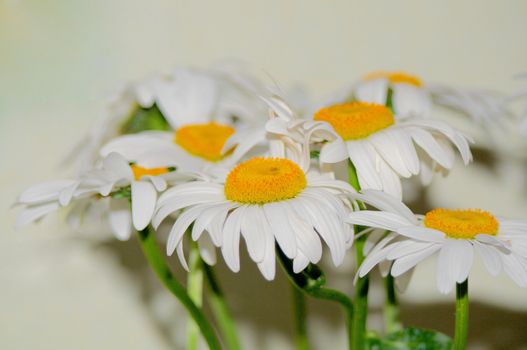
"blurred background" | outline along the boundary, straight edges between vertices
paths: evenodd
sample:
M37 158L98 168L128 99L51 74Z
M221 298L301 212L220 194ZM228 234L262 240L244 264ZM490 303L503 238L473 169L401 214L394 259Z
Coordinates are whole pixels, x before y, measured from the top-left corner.
M492 1L299 1L270 0L263 2L225 1L125 0L0 0L0 220L0 349L183 349L185 313L150 273L134 240L123 244L112 239L110 233L72 234L55 214L41 224L16 233L12 228L17 211L9 208L23 188L45 180L64 177L65 171L58 165L63 157L105 111L107 97L128 81L140 79L157 72L167 72L177 65L207 66L219 60L234 58L243 60L265 79L289 86L302 82L315 100L371 71L382 69L405 70L419 75L425 82L446 83L463 87L478 87L512 93L521 86L512 76L527 69L527 1ZM422 212L432 206L480 207L504 216L527 218L527 173L525 140L505 134L490 138L481 128L460 117L437 111L477 139L476 162L467 168L458 165L447 178L437 178L428 192L415 197L415 207ZM221 279L247 349L287 349L293 347L288 285L280 274L275 284L263 281L253 263L244 263L238 276L219 266ZM476 261L471 278L471 317L469 341L472 349L527 349L527 293L504 276L492 279ZM453 335L453 295L441 296L435 289L435 265L431 261L418 269L408 290L402 297L402 318L406 325L434 328ZM345 348L345 337L339 308L323 302L310 302L310 329L314 349ZM350 257L344 266L329 273L330 284L351 292L354 269ZM374 288L371 297L374 312L370 318L371 327L379 329L381 322L382 289ZM185 276L175 262L174 268L182 279Z

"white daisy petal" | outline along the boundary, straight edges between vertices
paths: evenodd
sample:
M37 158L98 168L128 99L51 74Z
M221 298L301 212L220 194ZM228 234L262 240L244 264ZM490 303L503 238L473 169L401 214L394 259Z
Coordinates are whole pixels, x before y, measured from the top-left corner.
M417 224L417 220L415 216L409 208L397 198L381 191L371 190L361 190L362 194L355 195L356 198L378 209L400 215L414 225Z
M410 127L408 131L415 143L421 147L432 159L436 161L442 166L446 168L452 168L453 164L452 163L453 159L449 157L441 146L431 134L426 130L420 128L414 127Z
M163 82L158 89L156 102L169 123L175 128L180 127L185 124L205 123L209 121L217 102L219 93L218 86L214 79L210 76L199 71L190 69L178 69L173 73L173 81Z
M295 273L299 273L305 269L308 265L310 261L309 260L303 253L299 251L297 255L293 261L293 272Z
M265 254L265 233L263 227L263 221L266 220L260 207L256 206L247 206L246 212L241 224L241 232L246 243L248 252L252 260L258 263L263 261Z
M161 192L165 191L167 188L167 182L163 177L159 176L153 176L147 175L142 177L142 180L149 180L154 186L156 190L156 191Z
M409 138L404 131L394 128L389 128L370 135L368 139L382 158L402 177L409 177L413 174L417 174L419 170L419 165L415 149Z
M448 239L440 250L438 259L437 276L437 280L438 288L441 293L446 294L452 290L456 283L460 283L468 278L468 274L472 265L474 250L472 245L467 241L459 239Z
M501 270L502 266L500 255L494 247L483 244L478 242L479 241L474 241L474 248L479 254L486 268L492 276L497 276Z
M23 210L18 216L15 224L15 228L19 229L25 226L42 218L48 214L59 209L59 204L55 202L50 203L38 205L37 206L29 207Z
M223 238L222 235L226 219L228 214L231 209L239 207L229 202L230 206L225 206L222 210L217 212L207 228L208 232L209 232L214 243L217 247L221 247L222 243Z
M151 183L143 181L133 181L131 184L131 196L132 200L131 202L132 218L133 224L136 230L140 231L146 228L150 224L156 205L157 193L154 187Z
M440 231L433 229L424 227L414 226L408 226L406 227L401 227L396 230L397 233L406 237L421 241L434 242L440 243L445 242L446 238L444 233Z
M394 109L398 114L404 117L413 116L411 115L427 116L430 114L431 106L431 98L426 90L420 87L417 87L413 85L404 83L392 84L393 93L392 100Z
M425 119L412 119L410 126L411 125L415 125L428 128L432 130L438 131L442 134L446 136L456 147L460 153L464 163L467 164L472 160L472 154L471 154L467 138L459 132L454 129L444 122L439 120Z
M238 272L240 270L239 251L239 247L241 224L246 207L242 205L242 207L237 208L230 213L226 219L222 234L223 234L223 242L221 248L224 259L229 268L234 272Z
M203 205L196 205L198 206L191 207L184 211L178 218L174 224L169 234L167 242L167 255L172 255L175 250L180 243L184 235L189 227L203 211L207 207Z
M358 225L373 227L391 231L396 231L397 229L411 225L405 218L397 214L388 212L372 211L364 210L366 211L359 211L353 212L348 214L348 216L345 220L350 223Z
M270 226L278 244L286 256L291 259L294 259L297 253L297 249L296 240L290 225L285 211L285 207L280 203L276 202L277 203L268 203L263 205L263 209L268 222Z
M216 253L216 248L208 235L203 235L199 238L198 243L201 258L209 265L215 265L216 263L217 258Z
M188 272L189 270L188 264L184 253L183 246L183 241L180 241L177 245L175 251L176 249L176 253L182 267Z
M389 194L398 199L402 199L402 188L401 181L399 177L389 166L383 159L379 159L378 165L379 169L379 172L382 184L383 191Z
M349 156L354 165L355 166L361 187L365 189L373 189L382 190L382 183L376 170L375 165L375 158L377 154L374 148L368 143L360 141L346 141Z
M348 154L346 145L343 140L339 138L332 141L326 143L322 148L320 152L320 161L324 163L337 163L347 159L348 158Z
M59 198L59 202L61 206L65 206L69 204L73 197L75 193L75 192L80 185L82 183L78 182L74 182L73 184L65 188L61 191L60 192Z
M419 250L415 250L410 254L408 254L396 259L392 266L391 273L393 277L398 277L405 273L409 270L413 268L423 260L434 254L436 252L442 247L437 244L427 244L425 245L421 245ZM396 252L396 248L390 252L392 253Z
M387 99L388 83L388 79L373 79L359 82L356 86L355 93L355 98L359 101L370 102L384 105Z
M264 277L268 280L273 280L275 276L275 267L276 263L275 252L275 239L272 232L270 227L266 220L264 220L262 227L265 234L265 255L263 261L257 264L258 267Z
M51 181L32 186L20 194L17 200L17 203L24 204L35 204L44 202L48 201L52 201L57 199L59 193L63 190L75 184L78 181L70 180L59 180L57 181Z
M289 206L287 206L287 214L289 221L290 219L291 226L295 234L298 247L303 256L313 263L317 263L321 259L322 253L322 245L318 236L311 225L299 218L293 209Z
M177 211L189 206L200 205L210 203L223 203L222 197L214 194L197 194L193 196L191 195L186 196L182 196L170 202L166 202L165 204L160 204L160 200L158 200L157 205L157 209L152 220L152 225L156 228L169 216Z
M382 239L375 247L366 257L362 264L359 266L357 276L362 278L367 274L377 265L381 262L385 260L387 255L393 248L389 244L387 247L387 244L397 237L395 236L397 235L391 234Z
M120 154L114 152L110 152L103 160L103 168L115 174L117 179L123 178L124 179L132 179L133 175L132 171L128 163L124 157Z
M393 243L394 249L393 251L389 253L386 257L389 260L394 260L399 259L405 256L410 255L425 249L434 244L433 243L410 240L401 240L403 241Z
M310 200L304 200L291 201L292 206L299 216L300 216L306 220L309 220L318 233L329 247L334 265L337 266L341 263L344 257L345 253L346 240L342 232L343 229L342 225L336 224L340 222L340 218L324 208L317 205Z
M200 215L193 224L191 238L192 236L192 240L197 241L201 236L204 230L206 230L211 224L215 217L219 214L223 212L226 214L230 208L234 207L234 205L230 203L219 204L212 203L205 208ZM214 240L216 246L220 246L221 242Z
M132 223L130 209L130 205L127 200L118 200L112 199L110 202L110 206L108 214L108 220L110 227L116 238L123 241L128 240L131 234L132 230Z
M379 230L375 229L370 233L368 234L363 248L363 252L366 256L370 253L377 243L379 243L381 239L385 237L387 233L385 230Z
M507 274L518 286L523 287L527 287L527 259L522 258L512 254L507 255L501 255L504 270Z

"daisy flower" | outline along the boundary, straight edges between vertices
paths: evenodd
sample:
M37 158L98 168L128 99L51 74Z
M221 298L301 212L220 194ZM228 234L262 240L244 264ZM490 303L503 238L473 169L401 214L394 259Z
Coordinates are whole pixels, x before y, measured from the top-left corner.
M372 211L368 210L350 213L347 221L356 225L363 225L393 232L382 239L369 253L358 271L358 276L363 277L376 265L386 262L393 262L390 272L393 277L398 277L411 270L429 256L437 256L437 288L442 293L449 293L457 283L462 283L467 279L473 263L475 253L479 254L486 268L491 275L496 275L503 269L519 286L527 287L527 221L508 220L479 209L448 209L438 208L430 211L424 215L415 215L402 203L386 194L376 191L367 191L357 197L378 208L382 211Z
M199 79L195 76L188 77L178 84L166 84L159 94L163 98L164 104L160 104L160 108L173 130L168 132L158 131L151 131L118 137L103 146L100 152L102 156L115 152L120 153L127 159L145 167L159 167L174 166L181 170L200 171L205 167L210 165L221 166L229 166L239 159L242 150L228 150L222 152L223 147L228 138L235 133L235 127L231 117L241 118L245 112L255 117L262 115L258 113L258 109L240 108L243 104L231 96L228 88L218 89L212 78L202 75ZM230 96L228 103L221 97ZM181 77L174 81L182 81ZM220 105L224 107L218 109Z
M321 149L320 160L324 163L336 163L349 159L355 167L361 188L383 190L401 199L402 194L400 177L409 177L420 174L424 183L429 182L433 173L439 171L447 171L453 167L455 158L455 148L460 153L465 165L472 160L467 137L444 122L430 119L415 118L397 119L388 107L380 104L365 102L352 102L329 106L318 111L314 116L314 120L328 122L339 137L326 143Z
M318 262L322 254L321 238L328 245L334 264L342 263L346 249L353 243L353 232L351 226L342 222L352 205L347 197L355 191L348 183L333 179L329 174L322 174L310 168L309 149L304 147L305 142L296 143L291 135L270 140L270 150L267 156L249 159L227 170L223 176L204 181L200 180L178 185L168 190L159 198L157 210L153 220L154 228L171 214L183 210L177 219L170 233L167 245L167 252L170 256L175 250L183 266L187 268L183 250L183 238L188 228L192 225L191 238L199 243L205 237L210 244L201 246L203 259L212 265L216 259L214 247L221 247L223 257L232 271L237 272L240 268L239 254L240 236L244 239L250 256L266 279L271 280L275 277L275 244L277 244L287 257L293 260L294 271L299 272L309 264ZM295 129L294 125L289 125L289 129ZM293 124L300 123L294 119Z
M414 116L429 117L434 105L446 107L467 116L477 123L488 128L492 128L498 126L503 117L510 114L503 104L503 96L487 90L459 88L442 84L425 82L418 76L401 71L377 71L368 74L350 87L346 87L334 97L332 101L341 102L351 100L376 103L392 107L397 117L402 118Z
M235 74L229 75L220 70L202 70L187 68L178 68L169 76L159 75L127 86L122 93L115 97L109 106L108 115L96 123L90 132L69 157L70 159L79 159L82 164L82 171L91 168L99 155L99 151L104 144L119 135L143 131L144 127L138 128L131 121L130 117L147 122L147 127L156 130L175 130L183 126L192 125L206 125L213 121L221 125L230 127L234 124L241 125L253 125L258 122L265 111L265 105L252 93L253 85L246 83L250 79L240 70ZM146 137L153 135L142 135L138 139L130 138L124 142L136 141L140 146ZM109 154L112 150L103 152L103 156Z
M168 182L172 183L186 175L173 173L167 168L145 168L129 164L123 157L113 152L105 158L99 168L84 173L77 180L63 180L47 182L30 187L19 196L16 204L26 206L19 215L16 224L18 228L39 220L50 213L69 206L71 210L67 221L75 227L82 219L83 215L95 206L100 206L107 209L106 216L107 221L115 236L121 240L127 240L131 235L132 227L139 231L145 229L150 223L156 204L158 193L166 190Z

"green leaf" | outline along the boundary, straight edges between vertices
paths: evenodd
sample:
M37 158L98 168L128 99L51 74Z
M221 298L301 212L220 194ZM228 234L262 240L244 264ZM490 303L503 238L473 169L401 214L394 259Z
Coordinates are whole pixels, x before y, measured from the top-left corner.
M452 339L446 335L442 333L430 330L415 328L406 328L404 329L390 334L382 338L379 337L375 334L369 334L367 342L369 350L450 350L452 347Z
M121 134L130 134L137 133L143 131L151 130L168 131L172 129L162 114L158 107L154 104L151 108L139 108L134 111L126 122L122 125L121 130Z

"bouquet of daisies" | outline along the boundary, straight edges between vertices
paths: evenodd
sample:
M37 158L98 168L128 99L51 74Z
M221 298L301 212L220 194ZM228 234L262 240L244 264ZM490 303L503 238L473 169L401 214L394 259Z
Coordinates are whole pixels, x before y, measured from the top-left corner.
M266 280L274 280L278 264L287 275L294 291L298 349L309 349L304 298L316 298L338 303L344 311L350 350L398 348L465 349L468 329L468 278L476 254L492 276L504 272L521 287L527 287L527 221L507 219L481 209L437 208L423 214L414 214L403 202L402 178L418 177L420 187L430 184L435 173L448 174L458 157L466 166L471 162L470 137L443 121L430 117L435 106L445 106L491 128L502 118L510 116L509 101L525 96L524 92L508 98L478 90L467 90L424 82L417 77L401 72L375 72L341 89L323 102L312 103L293 98L291 93L268 87L242 70L218 67L202 70L181 67L168 76L158 76L130 85L109 105L107 114L68 157L78 165L79 174L76 178L47 182L26 189L16 201L22 208L16 224L20 227L36 221L53 212L66 209L68 223L74 228L97 221L105 222L118 240L136 239L153 271L188 312L187 348L195 350L201 335L210 349L242 349L234 324L213 269L219 254L234 273L240 271L240 248L245 249ZM397 293L403 291L417 265L431 256L437 259L437 288L442 294L457 289L454 339L438 332L403 327L398 318ZM367 331L369 278L377 266L385 281L387 297L385 309L386 335ZM357 261L356 273L348 277L355 289L354 296L326 287L325 274L317 265L326 251L337 269L348 253ZM186 286L175 278L166 261L174 252L188 276ZM211 308L218 330L202 311L204 279L211 288Z

